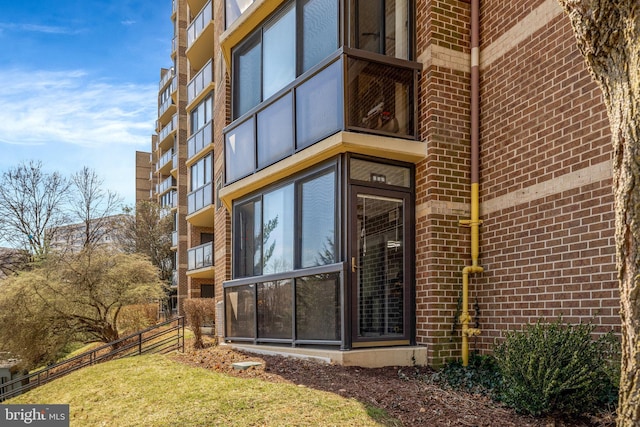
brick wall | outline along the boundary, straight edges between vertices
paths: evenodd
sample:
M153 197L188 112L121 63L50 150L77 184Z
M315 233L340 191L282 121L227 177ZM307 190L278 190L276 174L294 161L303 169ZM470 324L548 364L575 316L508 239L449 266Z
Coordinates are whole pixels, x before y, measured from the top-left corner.
M502 332L542 318L553 319L560 315L569 322L592 321L606 329L618 325L618 300L614 258L609 126L598 87L593 83L576 48L571 27L555 0L509 2L481 1L481 95L480 188L481 194L480 261L486 272L471 277L471 313L483 334L471 340L471 349L489 351ZM428 345L430 362L437 365L448 358L459 358L460 345L459 306L462 268L470 263L469 230L459 226L459 220L469 218L469 82L470 58L468 46L469 3L460 1L417 1L417 55L424 66L419 89L420 138L426 143L427 157L416 168L416 302L418 343Z
M487 271L474 280L479 309L478 318L483 334L474 344L480 349L491 348L495 338L501 336L504 329L513 329L542 318L551 320L561 315L568 322L592 321L606 329L619 324L613 233L614 229L610 166L611 152L608 120L599 89L592 80L577 49L570 24L555 1L518 2L518 13L503 10L514 6L509 2L487 1L483 3L482 46L489 54L481 59L481 191L483 224L481 228L481 263ZM506 39L519 41L503 47L491 45ZM514 17L528 24L526 29L514 22Z
M188 279L186 275L187 265L188 235L188 226L186 221L188 184L188 169L185 163L187 156L188 125L186 109L187 101L188 65L186 57L186 49L187 41L186 32L188 24L187 13L187 0L177 0L177 16L178 38L176 64L176 71L178 79L177 100L178 128L176 133L178 158L177 186L178 204L177 228L178 232L177 268L178 278L178 311L182 314L182 303L189 295Z
M216 86L214 102L214 183L224 182L224 136L222 130L230 122L231 100L229 71L223 57L218 40L224 29L224 2L214 2L215 42L216 50L214 51L215 65L214 77ZM225 207L216 207L214 227L215 300L219 302L223 300L223 282L231 277L231 223L229 213ZM215 197L217 198L217 187Z
M468 3L457 1L417 1L417 58L423 65L419 91L419 125L420 139L426 143L427 156L416 168L416 314L417 342L427 346L429 359L434 365L459 354L459 333L453 330L461 287L460 272L468 262L469 230L459 226L459 220L468 219L469 211L470 105L469 30L470 7Z

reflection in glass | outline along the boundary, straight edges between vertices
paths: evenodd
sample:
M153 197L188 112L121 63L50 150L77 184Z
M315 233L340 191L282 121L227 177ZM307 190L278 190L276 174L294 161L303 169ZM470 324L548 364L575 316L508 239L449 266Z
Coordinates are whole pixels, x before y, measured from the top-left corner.
M296 280L296 332L298 340L340 340L341 336L339 279L339 272L320 275L304 277Z
M227 182L232 182L249 174L255 170L254 121L250 119L245 122L226 134L225 143L225 162Z
M240 16L255 0L225 0L225 28L227 28L235 22Z
M241 47L239 52L234 55L234 91L235 93L233 106L234 108L234 118L238 118L246 112L258 104L261 100L261 46L259 37L253 37L253 40L249 40L246 44Z
M298 149L306 147L342 129L342 90L341 67L342 62L336 61L296 89L297 145Z
M335 194L336 190L335 179L335 172L331 172L302 183L301 188L302 195L301 200L302 233L300 238L301 242L301 269L315 266L331 264L336 262L335 243L336 238L335 227Z
M303 12L302 33L303 31L302 48L302 54L303 72L305 72L335 51L338 43L338 6L336 0L305 0L302 6Z
M269 338L292 339L292 284L291 280L282 280L278 281L266 282L258 284L257 291L258 338Z
M260 275L262 272L262 245L261 202L258 200L253 200L238 206L234 208L234 215L235 219L234 230L234 278Z
M409 0L350 0L350 43L352 47L380 54L391 56L402 59L410 59L409 44L409 32L410 28L409 17Z
M288 185L265 194L263 198L264 202L263 221L263 274L268 274L289 271L293 270L293 234L294 228L293 213L294 187L292 183Z
M276 21L264 28L263 39L263 99L265 100L289 83L295 79L295 55L296 51L295 34L295 9L292 3L283 14L276 19Z
M264 110L257 114L258 152L258 168L265 167L283 158L287 155L292 153L293 149L293 125L292 120L293 114L292 95L287 93L284 97L270 105Z
M226 336L233 337L255 337L255 285L244 285L225 289L225 314Z

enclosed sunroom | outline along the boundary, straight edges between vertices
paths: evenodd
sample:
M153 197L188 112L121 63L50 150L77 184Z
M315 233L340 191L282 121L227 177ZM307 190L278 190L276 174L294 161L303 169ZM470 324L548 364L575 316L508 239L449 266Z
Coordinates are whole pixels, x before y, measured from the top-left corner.
M222 34L221 45L229 62L231 79L231 122L224 130L225 183L218 194L231 213L232 279L224 283L225 340L232 342L297 346L330 346L344 350L359 347L415 345L414 213L415 209L414 164L425 157L424 144L417 141L417 83L421 67L414 60L414 5L412 0L292 0L283 2L263 1L245 5L227 0L227 30Z

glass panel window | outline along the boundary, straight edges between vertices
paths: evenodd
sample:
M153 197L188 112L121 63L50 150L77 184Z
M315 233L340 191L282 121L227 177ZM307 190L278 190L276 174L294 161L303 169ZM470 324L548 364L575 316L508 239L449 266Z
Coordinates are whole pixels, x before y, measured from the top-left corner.
M234 277L240 277L254 276L262 274L262 237L261 202L258 200L253 200L236 207L234 211L235 220L234 227Z
M296 91L296 113L297 149L304 148L336 132L342 128L342 105L341 62L337 61L298 87Z
M208 97L200 103L191 113L191 135L193 135L203 128L206 124L212 120L212 97Z
M335 172L331 172L304 182L300 185L301 197L301 267L306 268L315 266L331 264L336 262L335 245L336 241L335 222L336 215L335 210Z
M404 336L404 282L403 278L405 254L404 229L404 217L405 207L404 200L366 194L357 194L357 210L358 214L355 232L359 237L356 242L357 248L357 265L359 266L356 285L358 302L358 320L357 337L366 339L383 337L398 338Z
M233 22L237 20L240 16L255 0L225 0L225 14L226 28L228 28Z
M302 60L303 72L305 72L335 51L338 46L338 6L336 0L303 0L302 5Z
M412 136L414 132L414 125L412 101L413 95L414 71L410 69L397 67L351 58L348 61L348 75L350 100L349 107L349 126L374 130L381 133L388 133Z
M270 105L264 110L257 114L258 152L258 167L261 168L269 165L279 160L292 153L294 148L293 137L293 105L292 96L289 94Z
M261 283L257 285L257 294L258 338L292 339L292 280L281 280Z
M234 278L281 273L292 271L298 268L307 268L337 263L335 243L337 239L336 222L336 169L332 167L319 172L289 181L284 185L255 196L251 199L235 204L233 208Z
M292 3L276 20L264 28L263 39L263 99L266 99L295 79L296 75L296 62L295 55L296 51L295 22L295 9Z
M296 280L296 332L298 340L339 340L341 336L340 305L340 279L339 272L321 275L304 277Z
M193 191L204 186L212 181L213 172L212 169L212 155L210 154L200 160L191 167L191 191Z
M233 337L255 337L255 285L246 285L225 289L226 335Z
M293 270L293 239L294 223L293 219L294 187L292 183L286 186L270 192L264 195L263 202L263 274L268 274L289 271Z
M226 134L225 147L225 161L227 182L232 182L249 174L255 170L255 164L254 121L250 119L245 122Z
M406 167L385 164L352 158L350 161L350 172L349 170L350 179L374 183L375 184L385 184L409 188L411 184L410 179L410 169Z
M411 27L409 19L409 0L350 0L350 40L351 46L359 49L403 59L411 59L409 31Z
M258 104L261 100L261 47L260 34L258 33L241 46L238 52L234 57L234 98L233 100L234 118L239 117Z

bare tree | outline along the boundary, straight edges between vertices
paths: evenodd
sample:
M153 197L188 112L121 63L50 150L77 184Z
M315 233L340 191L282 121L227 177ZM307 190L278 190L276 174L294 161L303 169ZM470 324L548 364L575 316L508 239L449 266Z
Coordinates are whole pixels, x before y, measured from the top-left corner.
M4 248L0 248L0 279L24 270L28 268L31 260L31 255L28 251L24 249Z
M101 247L88 247L77 253L51 253L40 265L29 271L6 278L0 298L0 345L3 349L19 356L31 368L40 363L54 360L66 343L77 341L88 342L98 341L107 343L117 340L120 336L119 321L123 308L129 305L156 302L164 297L164 287L158 277L158 271L145 256L137 254L127 254Z
M579 48L594 79L602 90L612 132L613 154L613 180L615 219L615 238L618 276L621 302L622 347L622 360L617 422L619 426L636 426L640 421L640 183L640 3L636 0L558 0L570 18Z
M71 186L74 191L70 198L71 222L82 224L82 248L97 244L104 236L113 233L117 226L117 221L113 218L122 208L122 198L116 193L104 188L102 179L97 175L95 171L87 167L83 168L71 176Z
M121 228L118 232L120 246L127 253L140 253L148 256L154 266L160 270L160 278L167 284L172 276L173 266L172 258L174 253L171 249L173 224L171 215L158 204L150 201L139 201L134 213L131 208L125 208L126 215L121 223Z
M33 256L42 257L48 252L49 245L59 226L65 223L64 206L65 198L70 185L68 181L58 173L44 173L41 162L30 161L19 165L3 172L0 181L0 232L6 242L13 247L27 249Z

